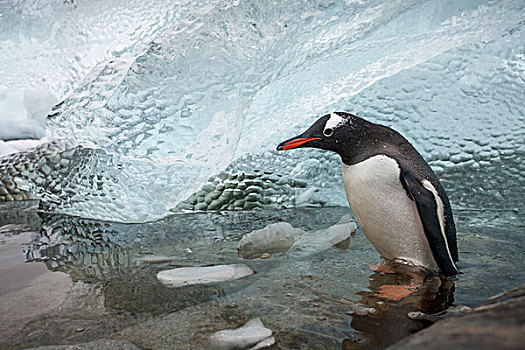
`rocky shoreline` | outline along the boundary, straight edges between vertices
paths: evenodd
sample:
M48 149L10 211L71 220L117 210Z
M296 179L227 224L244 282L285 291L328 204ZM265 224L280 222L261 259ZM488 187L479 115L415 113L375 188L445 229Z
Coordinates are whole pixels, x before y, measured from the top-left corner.
M480 305L462 314L445 319L404 339L389 347L388 350L431 350L446 349L479 350L510 349L523 349L523 333L525 329L525 283L517 287L492 297Z

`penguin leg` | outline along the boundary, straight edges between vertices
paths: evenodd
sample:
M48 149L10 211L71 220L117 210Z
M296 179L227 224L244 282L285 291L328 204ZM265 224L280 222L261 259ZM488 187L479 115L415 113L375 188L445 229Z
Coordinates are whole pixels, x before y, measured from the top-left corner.
M410 281L400 284L387 284L381 285L375 294L378 297L393 301L399 301L418 291L420 286L421 286L427 277L427 273L423 270L417 268L411 269L407 269L407 266L402 264L396 264L393 262L384 261L381 265L369 265L369 268L376 273L385 274L395 274L409 276Z
M369 264L369 269L372 271L379 273L393 274L397 272L396 271L394 267L390 265L385 264L375 265Z

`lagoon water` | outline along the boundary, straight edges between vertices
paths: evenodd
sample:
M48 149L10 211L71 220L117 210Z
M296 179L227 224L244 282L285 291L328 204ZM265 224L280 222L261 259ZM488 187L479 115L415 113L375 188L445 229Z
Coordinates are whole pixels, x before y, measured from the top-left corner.
M348 207L309 208L281 210L263 210L178 214L160 221L140 224L113 223L45 213L37 214L35 201L2 205L0 212L2 265L0 269L0 336L2 349L31 348L46 345L80 344L79 346L165 349L169 348L200 349L208 348L210 335L219 330L237 328L256 316L273 331L279 349L325 349L330 348L361 349L383 348L403 337L429 325L430 321L409 319L407 313L413 311L435 314L458 305L473 306L496 294L518 285L525 280L523 269L523 217L512 211L456 211L461 274L452 280L429 277L409 296L398 301L383 298L384 287L410 284L409 276L379 273L369 270L369 264L379 264L381 259L359 229L349 244L321 251L291 250L285 254L275 254L266 259L243 260L237 253L237 243L244 234L272 223L285 221L308 232L328 227L350 212ZM256 274L233 281L170 289L155 278L159 271L176 267L216 265L246 263ZM154 256L170 257L155 261Z

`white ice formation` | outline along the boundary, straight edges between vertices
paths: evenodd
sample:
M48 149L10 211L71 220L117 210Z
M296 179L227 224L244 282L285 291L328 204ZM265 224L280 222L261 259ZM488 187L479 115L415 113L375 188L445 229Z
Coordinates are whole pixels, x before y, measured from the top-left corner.
M292 227L289 223L283 222L278 222L280 223L271 224L262 229L253 231L243 236L238 244L238 253L245 258L250 258L259 257L265 253L271 254L276 253L284 253L292 246L297 236L301 236L304 232L303 230Z
M350 239L351 234L357 230L357 226L353 220L349 221L346 217L342 218L343 223L338 223L326 229L308 232L301 236L294 244L291 249L292 252L314 252L323 251Z
M234 280L251 275L254 273L249 267L243 264L234 264L232 265L222 265L199 267L185 267L160 271L157 275L157 279L162 283L170 287L180 287L199 284L217 283Z
M219 331L211 335L210 342L212 349L218 350L245 349L251 347L251 349L261 349L273 345L276 339L272 337L272 331L264 326L259 317L251 320L241 327L236 329L231 329Z

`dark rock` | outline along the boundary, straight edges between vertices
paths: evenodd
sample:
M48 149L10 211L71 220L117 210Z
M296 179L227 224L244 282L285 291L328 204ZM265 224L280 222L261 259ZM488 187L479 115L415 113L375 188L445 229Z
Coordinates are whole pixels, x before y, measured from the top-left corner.
M389 347L388 350L419 350L454 349L472 350L513 349L523 349L523 334L525 330L525 283L511 290L493 297L484 303L463 315L449 318L402 340Z

